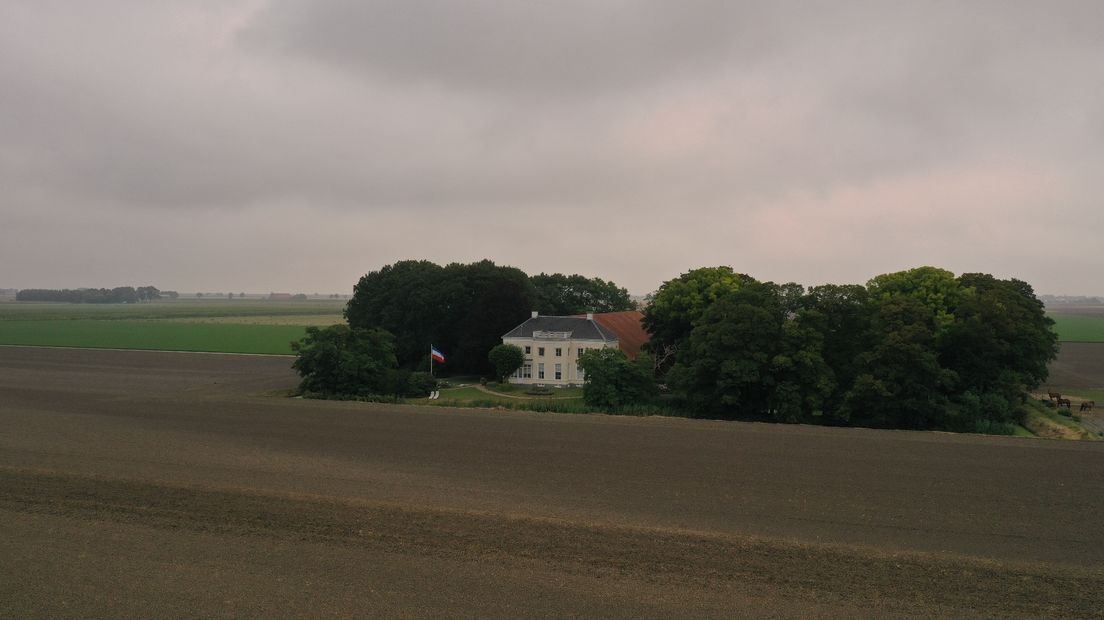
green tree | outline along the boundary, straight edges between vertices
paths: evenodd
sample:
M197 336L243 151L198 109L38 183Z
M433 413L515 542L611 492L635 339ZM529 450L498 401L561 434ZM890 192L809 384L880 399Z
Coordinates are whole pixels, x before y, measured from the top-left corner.
M114 303L137 303L139 299L138 293L134 287L126 286L113 288L110 293L110 301Z
M934 316L937 332L941 332L954 322L954 314L959 305L972 294L972 290L963 286L951 271L930 266L925 266L904 271L879 275L868 282L867 287L872 297L881 301L900 295L912 298L931 310Z
M450 307L442 300L444 269L432 262L408 260L385 266L362 277L354 288L354 293L343 312L350 326L356 328L382 328L396 335L395 348L400 365L407 368L417 368L424 363L430 342L451 348L444 337L451 322L446 315Z
M350 326L363 328L378 327L396 334L396 350L400 364L408 369L425 367L428 347L431 342L449 353L449 369L456 372L489 373L492 369L486 354L500 342L502 335L526 319L534 306L534 289L527 275L519 270L485 260L469 264L454 263L441 267L428 261L401 261L365 275L357 284L345 310L345 316Z
M686 401L695 413L728 417L747 417L791 422L808 421L822 409L835 384L821 353L823 339L813 315L806 310L798 309L794 286L748 281L739 288L714 301L696 321L689 337L679 350L677 360L669 375L669 383Z
M948 395L953 392L957 376L940 365L935 345L938 323L936 312L915 297L899 295L881 299L873 321L875 343L872 348L859 356L860 371L845 398L840 417L854 425L881 427L919 429L942 428L946 423L951 404Z
M389 384L390 374L397 366L392 335L384 330L352 328L344 325L336 325L325 328L308 327L304 338L291 344L297 356L292 366L301 377L300 390L332 394L359 395L393 393Z
M463 372L489 374L493 369L487 357L490 350L501 342L501 336L528 318L535 302L535 292L528 276L517 268L497 265L488 259L470 264L453 263L445 267L444 275L447 285L443 287L443 299L448 310L447 331L440 342L450 350L450 366Z
M971 430L978 424L1015 422L1020 405L1027 391L1033 389L1046 380L1049 362L1057 355L1057 336L1053 330L1053 320L1046 316L1043 304L1038 300L1030 286L1019 280L999 280L989 274L974 274L960 275L959 282L973 292L959 306L955 314L955 320L944 332L938 343L940 364L956 373L958 380L958 394L954 399L959 406L960 430Z
M501 344L492 348L488 354L488 358L495 370L495 377L500 382L505 382L509 376L519 369L524 364L524 353L522 349L514 345L506 344Z
M632 310L635 306L627 290L618 286L611 281L606 281L599 278L587 278L579 274L565 275L560 273L548 274L543 273L529 278L535 287L536 308L542 315L569 316L594 312L600 313Z
M140 301L149 301L156 300L161 298L161 292L155 286L143 286L136 289L137 296Z
M663 358L676 351L689 337L696 323L713 303L755 281L751 276L734 272L731 267L721 266L695 269L663 284L651 297L643 312L643 326L652 335L648 347L660 362L661 367L665 365Z
M803 303L806 308L802 316L803 322L816 330L821 339L821 355L830 372L833 389L825 398L822 408L822 421L829 424L842 424L847 422L841 414L844 399L861 370L860 357L874 346L876 340L872 322L876 308L866 288L860 285L824 285L810 288Z
M578 364L584 373L584 401L587 405L609 409L614 409L628 405L649 403L657 396L658 390L653 376L651 359L645 355L639 356L636 360L630 361L621 350L613 348L589 350L579 358Z

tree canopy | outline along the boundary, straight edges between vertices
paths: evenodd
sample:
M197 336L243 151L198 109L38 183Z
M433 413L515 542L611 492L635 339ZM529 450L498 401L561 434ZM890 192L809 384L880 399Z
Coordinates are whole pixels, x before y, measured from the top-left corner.
M697 321L712 303L755 280L749 276L734 272L731 267L723 266L695 269L664 283L650 298L645 310L643 322L645 328L651 335L650 350L658 354L668 347L677 347L688 338Z
M300 390L330 394L355 395L384 394L392 390L390 373L397 365L394 349L393 336L385 330L353 328L343 325L334 325L326 328L308 327L304 338L291 344L297 356L292 366L301 376Z
M369 273L360 279L345 310L345 316L350 326L363 328L378 327L396 334L396 355L401 366L408 368L428 368L428 347L433 343L446 354L450 372L490 373L493 369L487 357L489 350L501 342L501 336L527 318L535 304L535 290L528 276L519 269L503 266L485 260L469 264L453 263L443 267L428 261L401 261Z
M492 348L488 354L488 358L495 370L496 379L501 382L505 380L522 366L524 362L524 352L520 347L503 343Z
M619 287L612 281L606 281L599 278L587 278L579 274L565 275L560 273L548 274L543 273L529 278L535 287L536 301L536 309L543 315L562 316L570 316L592 312L599 313L624 311L634 309L635 305L626 289Z
M584 401L588 405L605 409L614 409L628 405L646 404L657 396L657 387L653 378L651 361L645 354L630 362L623 352L615 348L603 348L588 351L579 358L578 365L585 372L584 385Z
M887 427L968 431L1004 428L1015 419L1026 392L1046 380L1048 363L1055 358L1057 337L1030 285L1018 280L1001 280L987 274L954 274L941 268L925 267L874 277L867 285L823 285L804 291L799 285L762 283L722 267L695 270L663 285L645 311L645 325L654 330L652 347L673 345L678 353L666 379L674 392L694 412L715 416Z

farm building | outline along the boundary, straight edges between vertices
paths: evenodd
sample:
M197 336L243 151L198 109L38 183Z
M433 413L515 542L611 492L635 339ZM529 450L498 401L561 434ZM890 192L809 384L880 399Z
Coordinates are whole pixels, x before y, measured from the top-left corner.
M650 340L650 336L642 324L643 314L637 310L619 312L601 313L593 314L594 320L617 336L620 348L629 359L635 359L641 351L643 346Z

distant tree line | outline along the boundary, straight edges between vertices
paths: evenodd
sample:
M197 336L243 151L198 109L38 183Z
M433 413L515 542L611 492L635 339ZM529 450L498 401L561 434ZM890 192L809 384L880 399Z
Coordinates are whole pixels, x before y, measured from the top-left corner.
M100 288L60 289L22 289L16 295L16 301L58 302L79 303L135 303L156 300L162 297L161 291L154 286L145 286L137 287L125 286L110 289Z

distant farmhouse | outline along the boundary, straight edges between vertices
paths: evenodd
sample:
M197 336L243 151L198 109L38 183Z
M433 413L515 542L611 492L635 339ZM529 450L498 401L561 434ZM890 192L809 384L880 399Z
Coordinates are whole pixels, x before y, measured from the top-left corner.
M523 350L525 357L522 367L510 378L510 383L560 386L581 385L586 377L578 364L579 356L591 349L620 348L631 358L635 358L648 338L640 323L642 316L639 311L634 311L574 316L542 316L534 311L531 318L516 327L502 337L503 343L517 346Z

